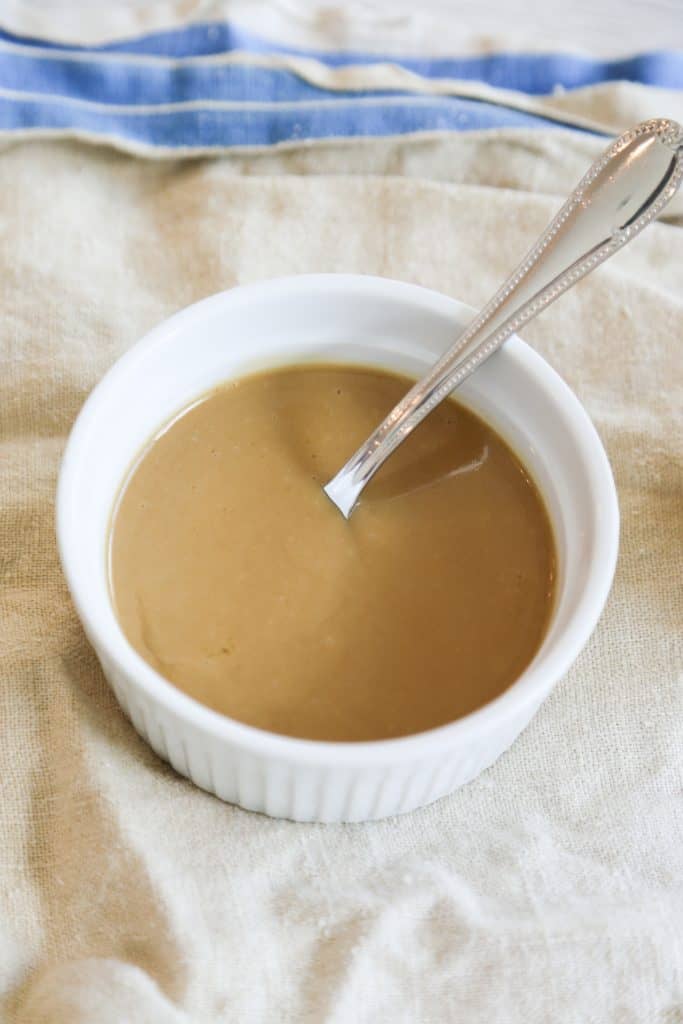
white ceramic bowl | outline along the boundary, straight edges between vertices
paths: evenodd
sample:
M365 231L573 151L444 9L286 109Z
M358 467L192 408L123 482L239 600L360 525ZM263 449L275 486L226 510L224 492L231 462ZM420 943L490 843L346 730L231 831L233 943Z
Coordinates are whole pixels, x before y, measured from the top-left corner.
M612 582L618 546L618 505L611 471L600 440L579 401L544 360L515 337L459 389L459 399L484 416L507 439L531 471L546 500L554 528L559 560L558 596L548 635L531 665L503 695L476 712L437 729L403 738L365 743L334 743L300 740L251 728L200 705L163 679L128 643L115 618L108 590L106 544L112 506L124 476L143 445L171 415L218 382L264 367L303 361L339 361L382 367L417 377L449 346L473 312L457 301L421 288L379 278L339 275L318 275L278 279L225 292L188 308L157 327L117 362L89 397L74 426L62 463L57 500L57 535L62 564L78 614L122 708L155 752L198 786L244 808L302 821L360 821L406 812L435 800L476 777L508 748L579 653L596 624Z

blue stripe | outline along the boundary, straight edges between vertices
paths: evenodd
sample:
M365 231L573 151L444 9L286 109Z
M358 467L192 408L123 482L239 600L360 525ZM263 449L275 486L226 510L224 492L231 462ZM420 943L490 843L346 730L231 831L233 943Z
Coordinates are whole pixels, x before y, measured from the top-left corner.
M598 61L581 56L501 54L478 57L426 60L388 55L293 50L268 42L227 22L189 26L97 48L78 47L78 58L59 45L18 38L0 30L0 40L24 44L24 52L0 48L0 88L16 95L0 97L0 130L40 130L87 132L102 138L179 149L265 146L289 140L397 135L430 130L462 131L507 128L556 128L561 121L494 103L452 96L426 96L410 90L326 90L285 69L205 61L140 61L137 54L178 58L243 50L253 54L284 53L314 57L332 67L389 60L423 76L479 80L500 88L536 94L548 92L558 85L569 88L620 78L683 88L683 53L646 54L620 61ZM233 103L229 109L215 109L208 100ZM36 52L36 45L51 49L50 57ZM116 54L118 59L103 59L103 54ZM195 109L181 106L190 102L199 104Z
M571 89L607 81L624 80L673 89L683 88L683 53L679 51L647 52L624 59L604 60L574 54L497 54L470 57L423 59L389 53L331 52L290 47L270 41L228 22L195 24L88 49L93 53L104 52L182 58L204 56L242 50L253 53L284 53L315 58L332 67L357 63L364 64L391 61L425 77L443 77L482 81L499 88L512 89L537 95L550 93L556 86ZM41 40L18 36L0 29L0 39L31 46L40 46L58 50L66 47ZM67 47L84 51L86 47Z
M361 103L341 100L333 104L229 110L212 109L159 111L149 114L89 107L64 101L47 103L30 99L10 100L0 97L0 130L35 129L67 130L95 133L103 137L172 148L220 148L228 146L265 146L288 140L360 136L384 136L431 130L463 131L507 127L558 127L543 118L492 104L456 98L407 98L391 105L380 100Z
M285 102L340 97L407 95L407 91L386 90L360 91L331 91L317 87L290 71L249 65L184 64L171 66L159 63L144 63L121 60L50 58L0 51L0 88L31 93L41 93L122 105L144 105L174 103L210 99L216 100Z

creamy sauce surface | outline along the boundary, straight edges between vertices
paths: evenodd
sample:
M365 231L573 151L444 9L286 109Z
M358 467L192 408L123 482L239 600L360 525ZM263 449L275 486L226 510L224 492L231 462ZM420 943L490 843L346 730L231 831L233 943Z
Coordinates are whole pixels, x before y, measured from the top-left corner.
M394 454L367 489L351 520L346 522L321 489L408 388L407 380L381 371L335 366L300 366L247 377L211 392L183 413L142 453L125 486L114 515L110 541L110 578L116 612L126 637L141 655L175 686L208 706L245 723L283 734L314 739L361 741L395 737L442 725L474 710L502 693L529 664L542 642L552 606L556 554L548 517L537 489L504 441L479 418L451 399L438 407Z

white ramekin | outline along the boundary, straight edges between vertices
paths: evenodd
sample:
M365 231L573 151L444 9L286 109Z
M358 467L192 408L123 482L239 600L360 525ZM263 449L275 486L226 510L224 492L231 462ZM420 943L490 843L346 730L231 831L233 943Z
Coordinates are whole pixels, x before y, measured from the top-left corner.
M115 364L89 397L75 424L63 458L57 494L57 534L62 565L80 619L122 708L156 753L200 787L245 808L300 821L361 821L406 812L440 798L475 777L505 752L576 657L596 625L612 581L618 548L618 505L611 471L601 442L579 401L545 361L515 337L458 391L461 400L480 413L506 437L532 473L545 498L553 522L559 557L558 599L547 637L531 665L503 695L473 714L437 729L399 739L354 744L305 741L268 733L230 719L199 704L166 681L128 644L115 618L108 589L106 543L112 505L125 474L143 445L175 412L218 382L261 368L301 361L333 361L372 365L418 377L451 342L473 312L455 300L421 288L379 278L341 275L317 275L278 279L225 292L186 309L152 331Z

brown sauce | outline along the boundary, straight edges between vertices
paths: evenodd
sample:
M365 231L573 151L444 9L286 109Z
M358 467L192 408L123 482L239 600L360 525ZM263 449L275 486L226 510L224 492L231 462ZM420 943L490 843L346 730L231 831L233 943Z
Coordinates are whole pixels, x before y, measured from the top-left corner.
M550 524L538 491L504 441L478 417L452 400L439 406L397 451L367 489L351 520L346 522L321 489L408 388L406 380L379 370L333 366L303 366L254 375L211 392L176 418L143 452L124 487L113 521L110 548L111 585L118 619L132 646L175 686L208 706L245 723L284 734L315 739L359 741L395 737L442 725L474 710L502 693L532 660L544 636L552 605L555 553Z

